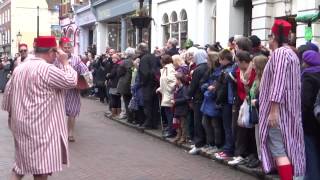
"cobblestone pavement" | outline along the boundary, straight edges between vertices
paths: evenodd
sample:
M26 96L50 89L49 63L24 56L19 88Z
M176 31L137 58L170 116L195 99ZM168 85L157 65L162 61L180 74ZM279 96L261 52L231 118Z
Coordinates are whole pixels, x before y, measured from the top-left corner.
M50 179L57 180L253 180L256 178L199 156L193 156L189 155L183 150L171 145L110 120L106 119L103 114L107 107L96 101L83 98L82 103L83 104L81 114L77 121L76 130L76 142L70 145L71 161L71 165L62 172L53 175ZM7 116L5 112L0 111L0 118L2 122L0 126L0 180L4 180L8 179L13 160L13 144L12 137L7 127ZM24 179L31 180L30 175ZM0 100L2 100L2 94Z

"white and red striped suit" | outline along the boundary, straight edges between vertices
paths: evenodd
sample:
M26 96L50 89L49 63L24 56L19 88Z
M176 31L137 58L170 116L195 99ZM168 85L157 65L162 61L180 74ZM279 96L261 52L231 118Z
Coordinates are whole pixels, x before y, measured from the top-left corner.
M66 92L66 112L67 116L75 117L79 115L80 114L81 102L80 92L78 89L74 88L75 89L71 89ZM88 71L89 71L87 67L81 60L79 56L77 56L71 55L70 60L69 58L69 63L78 74L78 76L83 74Z
M278 121L287 156L292 164L293 166L295 176L303 176L305 173L306 164L304 139L301 115L301 82L300 63L296 53L288 47L282 47L275 50L272 55L265 68L261 82L260 89L261 90L259 98L260 109L259 118L259 133L261 153L261 158L263 169L267 173L276 168L274 159L273 159L267 143L268 139L269 125L268 117L272 102L280 103L280 117Z
M4 95L2 107L4 110L9 112L9 125L13 135L15 143L15 161L13 169L18 174L44 174L56 172L62 170L62 165L69 162L68 158L67 129L65 111L65 90L74 88L77 84L77 74L70 65L64 66L60 69L42 59L35 57L17 67L7 85Z

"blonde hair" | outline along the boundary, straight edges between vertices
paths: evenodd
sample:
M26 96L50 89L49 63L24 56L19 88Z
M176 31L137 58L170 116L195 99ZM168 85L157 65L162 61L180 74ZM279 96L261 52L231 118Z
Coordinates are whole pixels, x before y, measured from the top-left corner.
M172 55L173 65L178 66L180 66L186 63L184 61L181 56L181 55L174 55L173 57Z
M268 58L267 57L263 55L258 55L260 56L256 56L253 58L253 62L255 67L256 76L257 86L256 92L259 91L260 87L260 82L266 65L268 61Z
M219 53L211 51L208 53L208 64L209 62L211 67L209 67L210 70L214 69L218 63L219 61Z

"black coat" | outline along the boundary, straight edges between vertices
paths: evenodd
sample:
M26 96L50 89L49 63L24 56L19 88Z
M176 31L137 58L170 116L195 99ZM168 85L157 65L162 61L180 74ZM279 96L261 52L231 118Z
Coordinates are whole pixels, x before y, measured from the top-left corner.
M138 72L138 73L140 80L140 87L141 85L144 100L147 101L153 99L155 95L156 97L156 92L155 92L158 86L157 77L156 79L157 65L157 60L155 56L151 54L146 54L142 56L141 57Z
M130 95L131 93L131 86L132 70L133 64L132 59L127 59L125 60L124 60L123 64L120 65L118 69L117 75L119 76L118 87L117 87L120 94L126 95Z
M170 49L169 49L164 53L171 56L175 55L178 55L179 53L179 49L175 47L174 47Z
M320 86L320 73L305 73L302 77L302 96L301 100L302 110L302 118L303 126L305 134L313 136L317 136L318 140L320 140L320 125L317 121L314 115L313 111L315 102Z
M112 69L110 73L106 75L107 80L109 80L108 87L113 88L117 88L119 79L119 76L117 72L118 72L118 67L119 69L120 65L119 63L114 63L112 67Z
M201 91L201 85L202 85L201 81L204 76L206 73L208 69L207 63L203 63L203 64L198 65L195 69L192 75L192 78L191 83L189 89L188 96L192 99L194 103L202 103L203 99L203 94Z
M100 87L105 86L105 83L106 77L105 77L107 73L106 74L106 70L102 63L103 62L99 60L95 62L92 64L93 70L94 68L93 74L95 81L96 86Z
M189 101L188 94L188 88L185 86L183 86L176 90L174 97L175 104L174 107L175 107L174 112L175 117L183 116L187 116L189 112L189 108L188 101Z

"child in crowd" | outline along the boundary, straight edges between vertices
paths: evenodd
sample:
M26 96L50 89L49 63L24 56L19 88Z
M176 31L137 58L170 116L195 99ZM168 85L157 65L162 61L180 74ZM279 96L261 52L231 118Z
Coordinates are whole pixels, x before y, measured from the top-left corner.
M267 57L263 55L259 55L259 56L254 57L252 62L252 66L256 73L256 76L252 86L249 93L250 98L251 102L251 110L250 119L252 124L255 124L255 136L258 156L259 155L260 155L259 144L259 125L258 127L259 117L258 113L259 111L259 98L260 84L263 72L268 60L268 58ZM258 167L260 163L257 156L245 165L248 166L246 167L253 168Z
M208 69L207 74L203 79L204 84L202 85L201 89L204 95L204 99L201 107L201 111L203 115L202 123L205 130L206 136L207 145L201 150L210 154L216 153L223 145L223 129L221 117L221 107L216 105L216 85L219 78L221 74L221 69L219 63L219 54L216 52L208 52L208 65L209 69Z
M252 58L249 52L242 50L238 50L236 54L236 59L238 63L238 67L235 72L236 82L236 91L234 111L235 118L233 119L234 128L233 132L235 132L235 156L232 161L229 161L228 164L232 165L236 165L240 163L248 163L252 160L256 160L256 145L254 137L255 137L254 132L254 128L244 127L238 125L239 112L240 108L244 101L248 100L249 95L249 91L254 81L255 77L255 72L250 65ZM251 103L247 101L249 104Z
M178 123L176 128L177 132L177 135L174 141L176 143L180 145L184 143L186 143L187 129L187 116L189 112L189 108L188 103L189 99L187 93L188 93L187 88L188 88L186 84L188 83L186 75L180 72L179 71L176 75L176 86L174 94L174 100L171 100L172 104L174 104L174 119L175 119L180 123Z
M233 86L232 84L234 80L233 76L230 74L232 73L234 69L233 62L233 56L232 52L226 49L222 50L219 54L219 62L221 66L222 70L221 75L219 78L217 85L216 96L217 96L216 100L216 104L222 106L222 118L223 126L225 134L225 143L223 147L223 151L221 152L215 153L215 157L218 159L228 159L232 157L234 153L234 135L232 131L232 108L234 101L234 97Z

